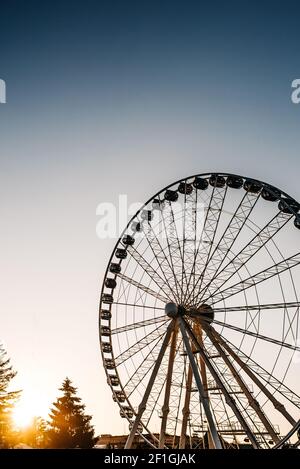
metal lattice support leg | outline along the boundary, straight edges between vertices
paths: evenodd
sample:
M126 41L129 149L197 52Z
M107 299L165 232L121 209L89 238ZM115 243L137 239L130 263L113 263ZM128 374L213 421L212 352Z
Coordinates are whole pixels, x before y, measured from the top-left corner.
M222 346L232 357L239 364L243 370L261 390L268 398L273 404L275 409L279 411L293 426L297 423L292 416L288 412L285 408L283 404L279 402L267 388L263 384L244 362L241 359L228 345L217 332L215 329L211 328L213 332L214 336Z
M162 418L159 443L159 448L164 448L165 442L165 435L167 423L167 420L169 412L169 404L171 387L172 381L172 377L174 362L176 352L176 348L178 329L176 326L172 334L170 349L167 378L166 383L164 402L162 410Z
M240 387L243 391L248 400L249 404L254 410L265 427L269 434L275 442L275 443L279 442L279 438L270 422L261 408L259 404L253 397L246 384L226 354L214 336L209 325L202 325L205 331L217 350L220 354L223 360L227 366L230 370L236 381Z
M238 420L244 429L254 448L259 448L259 444L255 436L237 406L234 400L230 395L212 364L204 351L204 350L191 329L184 319L180 318L181 321L185 326L192 340L198 348L197 350L200 354L204 361L208 369L212 375L215 380L217 384L221 389L224 395L225 399L228 404L232 409Z
M186 330L186 324L179 315L179 324L184 343L190 362L196 383L197 387L199 391L200 399L204 409L208 421L210 434L214 445L215 449L222 449L222 445L216 427L210 407L208 398L206 397L201 379L199 372L191 347Z
M189 407L190 403L191 390L192 382L192 378L193 374L192 369L190 364L189 363L186 385L186 392L185 397L184 406L182 410L183 416L181 431L179 446L179 449L185 449L186 441L186 434L188 421L190 413Z

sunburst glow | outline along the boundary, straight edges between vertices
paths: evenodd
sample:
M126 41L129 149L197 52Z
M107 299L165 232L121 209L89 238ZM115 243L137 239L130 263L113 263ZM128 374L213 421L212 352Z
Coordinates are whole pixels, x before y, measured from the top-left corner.
M48 409L47 403L44 402L43 399L37 396L33 399L28 396L24 396L20 400L16 405L12 413L13 423L16 428L23 429L30 426L33 422L35 417L46 417Z
M35 409L32 407L26 405L20 404L21 405L16 405L12 416L15 427L20 428L25 428L31 425L36 415Z

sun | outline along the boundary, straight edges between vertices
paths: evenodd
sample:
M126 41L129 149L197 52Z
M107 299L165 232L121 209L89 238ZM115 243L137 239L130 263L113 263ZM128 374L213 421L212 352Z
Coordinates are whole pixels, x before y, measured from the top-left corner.
M36 413L33 407L25 405L21 403L22 404L17 404L12 413L13 422L14 422L14 427L23 429L30 426L33 422L34 418L36 417Z
M32 425L36 417L42 417L44 418L47 414L47 406L44 401L40 396L33 396L25 395L16 404L12 412L12 418L15 429L24 429Z

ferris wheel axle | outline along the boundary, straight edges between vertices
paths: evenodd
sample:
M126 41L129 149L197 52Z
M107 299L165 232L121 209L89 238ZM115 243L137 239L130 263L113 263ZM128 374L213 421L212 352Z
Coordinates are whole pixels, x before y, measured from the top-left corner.
M181 305L177 305L176 303L167 303L165 306L165 311L166 315L170 318L175 318L180 317L187 316L198 319L207 323L213 322L214 318L214 312L212 307L206 304L203 304L196 308L190 307L192 308L187 308Z

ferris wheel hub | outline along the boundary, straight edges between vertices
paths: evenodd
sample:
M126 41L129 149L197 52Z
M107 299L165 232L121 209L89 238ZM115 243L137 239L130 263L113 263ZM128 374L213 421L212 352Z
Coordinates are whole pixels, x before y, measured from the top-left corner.
M199 320L209 324L213 322L214 318L214 312L213 308L209 305L205 304L201 304L198 308L189 310L189 315L193 317L197 317Z
M185 315L187 311L183 306L170 302L172 303L167 303L165 306L165 312L167 316L171 318L174 318Z
M174 319L180 316L184 316L184 315L193 317L198 319L207 323L211 323L214 318L214 313L213 309L210 305L204 304L196 308L190 307L192 308L187 308L181 305L177 305L176 303L170 302L165 305L165 312L167 316Z

